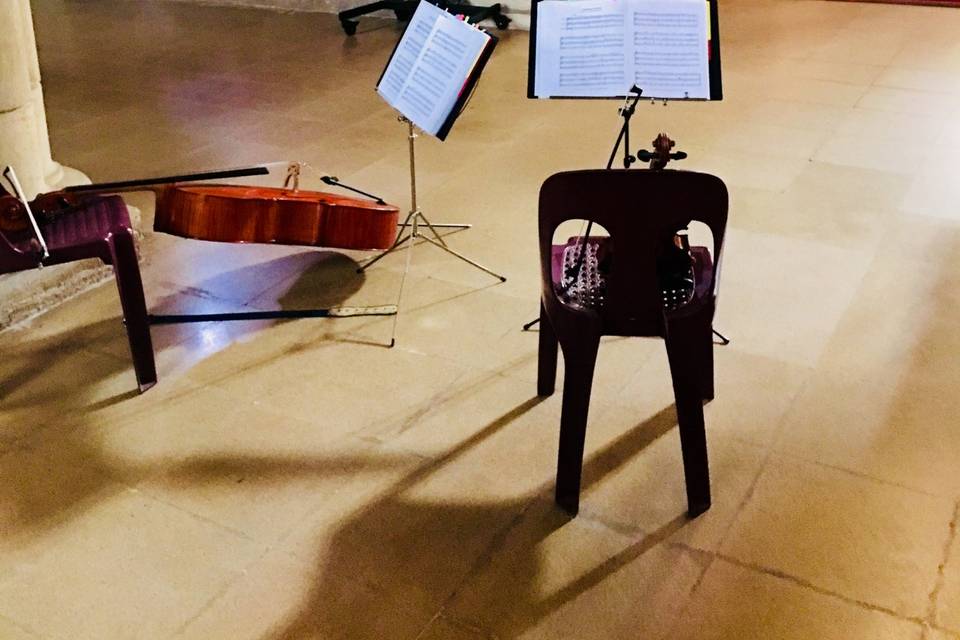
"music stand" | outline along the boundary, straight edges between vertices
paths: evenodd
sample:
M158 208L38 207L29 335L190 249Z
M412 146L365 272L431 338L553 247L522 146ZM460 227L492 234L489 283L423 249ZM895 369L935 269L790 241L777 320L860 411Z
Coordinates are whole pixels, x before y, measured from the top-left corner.
M415 140L418 136L415 127L444 141L477 84L481 72L497 41L495 37L457 18L426 1L421 1L393 52L377 84L377 91L385 101L401 113L399 121L407 124L410 175L411 207L392 246L360 266L359 273L408 242L423 240L504 282L506 278L449 247L436 228L470 228L469 224L431 223L417 206ZM434 237L421 234L420 225L425 225Z

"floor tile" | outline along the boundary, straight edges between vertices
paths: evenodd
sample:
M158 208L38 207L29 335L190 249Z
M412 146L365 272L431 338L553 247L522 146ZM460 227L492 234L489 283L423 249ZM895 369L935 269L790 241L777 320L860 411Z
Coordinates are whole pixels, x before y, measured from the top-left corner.
M580 514L626 530L633 530L682 542L697 549L715 550L736 516L761 470L766 458L763 449L718 435L714 436L708 420L708 448L712 503L709 511L693 520L688 519L684 474L674 407L668 406L654 415L621 406L604 413L588 431L588 451L585 457ZM633 425L608 443L596 444L599 438L612 432L612 425Z
M315 565L278 552L271 552L249 568L244 576L239 579L178 634L176 638L205 640L214 637L255 640L266 637L287 638L375 639L387 637L413 640L432 616L432 612L416 611L404 602L396 600L359 576L347 574L333 575L322 565Z
M431 614L418 621L421 629L459 587L476 565L484 563L497 536L517 518L530 498L489 498L467 495L439 495L419 487L431 467L427 464L413 470L391 483L361 484L360 490L365 497L359 500L351 493L344 499L356 503L356 508L335 519L323 508L307 519L282 543L290 553L321 568L325 578L315 602L322 603L329 599L322 593L339 594L351 579L368 586L382 602L396 602L405 611ZM372 606L369 594L346 600L335 615L346 620L365 616ZM334 510L341 509L339 500L334 503Z
M953 512L952 502L812 464L774 457L759 480L749 503L744 507L721 547L721 552L750 565L785 574L820 589L906 617L921 617L926 613Z
M54 638L84 638L125 637L166 638L201 609L264 551L256 544L129 489L115 495L48 534L34 537L29 547L18 550L15 573L0 585L0 613L13 621Z
M731 0L721 7L724 101L638 105L631 132L631 154L665 130L690 157L672 168L713 172L729 185L730 213L716 328L734 341L715 350L717 397L705 407L713 490L712 510L688 522L671 385L662 340L607 337L601 344L590 410L582 514L571 522L552 505L564 367L560 357L555 394L536 398L538 333L520 328L538 314L537 191L557 171L604 166L620 125L617 101L527 100L528 35L505 30L475 94L446 141L416 139L417 203L431 220L471 222L472 229L443 236L452 248L508 277L505 283L426 243L388 257L360 276L354 270L371 253L203 242L150 232L155 208L151 193L127 194L143 220L142 271L150 310L167 313L395 303L409 256L399 316L155 326L152 330L160 383L138 396L112 281L0 336L0 534L0 637L364 638L835 637L920 638L959 637L953 549L940 576L956 498L955 367L956 179L960 132L957 125L960 12L946 8L865 3ZM345 37L335 15L168 3L33 3L52 157L102 182L282 160L307 161L300 188L331 190L319 177L331 174L409 210L411 182L406 130L373 87L402 24L365 17L356 36Z
M845 250L818 242L802 241L732 229L725 239L722 280L715 323L727 332L739 336L736 348L757 355L809 366L816 362L835 325L850 303L867 268L870 254L863 249ZM782 327L782 331L767 331L768 327ZM823 282L831 282L830 288L823 287Z
M485 631L457 621L453 621L441 616L431 622L418 638L421 640L473 640L486 639L491 637L489 633Z
M903 246L905 254L893 260L878 259L823 352L823 356L807 388L803 390L787 415L777 449L929 493L953 497L958 489L951 469L959 442L950 426L955 409L951 387L959 374L950 353L954 335L942 315L931 308L931 299L949 305L953 295L953 270L942 271L926 259L910 258L916 251ZM942 252L934 264L949 264L955 260L946 235L940 232L930 250Z
M919 640L922 632L919 624L902 620L888 614L828 595L774 575L743 568L719 559L711 565L688 605L681 621L669 637L702 640L728 638L776 638L781 640L813 638L831 639L864 638Z
M4 638L9 638L9 640L37 640L41 637L4 618L0 618L0 633L2 633Z
M510 531L488 566L469 579L443 614L489 632L492 637L550 638L649 636L677 617L680 607L702 570L697 558L682 550L657 544L642 538L633 538L580 519L568 521L549 503L535 503Z

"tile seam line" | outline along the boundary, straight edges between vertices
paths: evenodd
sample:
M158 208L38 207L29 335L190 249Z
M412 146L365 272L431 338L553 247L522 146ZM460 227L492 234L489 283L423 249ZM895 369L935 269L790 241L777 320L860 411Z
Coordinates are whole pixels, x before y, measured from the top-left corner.
M956 494L937 494L921 488L884 479L863 472L824 462L814 458L805 456L796 452L789 451L776 451L772 454L797 462L813 465L859 479L874 482L886 486L940 500L956 501ZM953 520L956 521L956 513Z
M522 522L527 515L541 499L538 494L528 501L526 505L498 531L492 536L489 543L480 553L454 588L441 604L433 619L442 618L459 623L463 626L472 626L451 613L450 615L445 615L457 597L470 581L476 578L481 574L483 569L491 563L495 556L496 551L502 548L509 536Z
M957 523L960 516L960 501L956 501L954 506L954 510L949 525L947 538L944 544L943 551L939 565L934 586L929 595L929 601L928 612L926 618L927 624L934 628L936 621L939 595L944 586L945 580L945 569L951 555L951 551L956 535Z
M781 570L759 564L744 561L723 553L698 550L680 542L674 542L670 544L690 549L700 553L708 553L719 559L735 566L789 582L797 586L825 596L834 598L850 605L866 610L881 613L903 621L910 622L922 626L926 625L925 619L919 617L905 615L887 607L851 597L819 586L812 582Z
M271 546L239 530L224 524L207 516L202 515L159 496L151 491L149 487L143 488L138 485L135 486L124 485L128 491L133 491L149 499L157 502L174 509L197 520L213 526L225 533L227 533L242 540L266 547Z

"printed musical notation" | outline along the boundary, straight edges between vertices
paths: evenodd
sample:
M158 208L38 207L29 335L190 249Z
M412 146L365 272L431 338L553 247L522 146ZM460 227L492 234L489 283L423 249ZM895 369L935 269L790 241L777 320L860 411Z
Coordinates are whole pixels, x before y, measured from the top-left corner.
M483 51L491 44L491 36L428 2L421 1L385 70L377 89L382 98L425 132L436 136L448 120Z
M544 0L537 5L536 55L534 93L536 97L609 97L626 95L633 83L642 88L644 97L707 99L710 93L708 66L708 26L707 3L702 0Z

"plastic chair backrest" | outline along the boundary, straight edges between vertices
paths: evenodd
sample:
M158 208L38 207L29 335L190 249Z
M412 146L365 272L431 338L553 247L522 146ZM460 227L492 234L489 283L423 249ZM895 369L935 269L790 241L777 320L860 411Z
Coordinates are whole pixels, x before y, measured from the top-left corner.
M714 281L718 273L728 209L728 195L724 183L713 175L688 171L664 170L581 170L558 173L548 178L541 188L539 206L539 234L543 299L548 313L597 314L605 335L664 336L664 312L656 263L676 231L685 227L692 221L701 221L709 227L713 237ZM600 309L592 310L574 307L561 300L551 274L551 254L554 232L562 222L577 219L591 220L606 229L612 243L612 260L607 280L606 301Z

